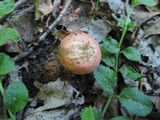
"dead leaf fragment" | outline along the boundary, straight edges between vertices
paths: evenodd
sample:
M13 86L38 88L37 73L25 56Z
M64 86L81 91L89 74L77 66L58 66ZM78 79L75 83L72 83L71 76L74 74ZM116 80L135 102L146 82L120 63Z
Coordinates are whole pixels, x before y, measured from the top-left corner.
M13 71L9 74L10 78L10 82L13 82L22 81L22 77L20 75L20 71L19 73L20 67L19 65L16 65Z
M50 14L53 10L54 8L54 7L51 0L40 0L39 3L39 11L43 14L42 18L46 15Z
M68 32L62 29L58 30L53 34L61 41L68 35L72 33L70 32Z
M72 115L77 113L79 109L77 108L73 109L75 108L72 109L68 111L67 111L64 109L51 110L39 112L32 114L29 115L24 118L24 120L70 120L70 118Z
M35 21L32 18L31 14L28 14L28 11L32 10L33 7L29 8L27 8L22 10L17 14L13 15L12 18L7 19L7 20L12 27L16 29L19 35L20 41L23 41L28 43L33 41L34 39L34 34L33 36L34 32L32 32L36 29L35 25ZM24 46L20 46L24 49L26 49L22 47L26 47Z
M100 2L105 2L109 4L110 9L116 13L121 13L121 11L124 7L123 6L123 2L120 0L100 0Z
M18 44L12 41L7 41L5 45L4 46L7 52L17 53L21 53L23 51L19 48Z
M36 87L40 89L40 90L36 97L37 99L38 100L43 101L43 106L41 106L37 108L29 108L25 114L25 116L24 120L27 120L39 118L40 119L45 118L45 120L54 120L52 119L61 120L69 120L70 116L77 112L79 109L79 107L76 107L76 106L80 105L84 103L84 96L80 93L67 82L61 81L59 77L55 82L50 82L46 84L37 83L37 82L35 83ZM66 109L66 106L70 104L72 104L71 103L75 105L74 109L69 110L69 108Z
M99 20L92 21L88 26L81 28L81 32L82 31L86 32L94 38L99 42L101 42L108 34L111 30L111 26L107 23L104 21L99 19Z
M144 33L145 37L144 35L145 38L152 35L156 35L160 34L160 19L157 20L148 25L145 25L144 28Z
M158 67L156 66L160 65L160 47L158 42L159 38L158 36L158 38L154 37L148 37L147 39L143 40L140 41L139 44L138 48L143 56L149 57L147 58L149 59L145 62L143 63L146 64L147 66ZM154 50L153 50L151 46L155 47L154 48Z
M158 96L151 96L150 98L153 103L158 111L160 112L160 97Z
M139 10L135 10L134 12L134 16L132 13L132 17L140 26L142 24L153 17L159 14L160 14L160 12L144 12Z

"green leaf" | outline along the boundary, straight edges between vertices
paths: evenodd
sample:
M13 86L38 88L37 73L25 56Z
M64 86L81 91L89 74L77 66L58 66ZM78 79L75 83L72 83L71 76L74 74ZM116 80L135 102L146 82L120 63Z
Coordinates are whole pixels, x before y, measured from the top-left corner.
M0 75L2 75L6 74L10 72L14 69L15 64L13 60L11 59L13 58L11 58L7 55L3 53L0 53Z
M115 54L119 52L120 48L118 46L118 42L114 39L110 37L111 38L107 38L103 40L104 46L105 44L105 49L110 53Z
M131 66L126 66L128 67L123 67L118 70L127 78L130 79L135 80L142 77L142 75L141 74L136 72Z
M28 100L28 91L25 85L21 82L14 82L10 83L4 95L3 100L4 106L11 111L14 115L19 111L23 109L26 105Z
M137 4L138 0L132 0L131 2L131 6L135 6Z
M133 61L140 61L141 59L141 55L140 51L139 51L136 49L132 47L128 47L126 48L120 52L123 53L126 58Z
M81 116L81 120L102 120L103 119L102 114L102 113L99 109L95 108L93 108L90 106L88 107L87 107L81 111L80 116Z
M115 117L109 120L132 120L128 118L123 116L118 116L116 117Z
M90 105L89 107L87 107L82 111L81 116L81 120L95 120L93 114L93 109Z
M0 77L0 94L3 96L4 95L4 91L2 83L2 79Z
M125 107L128 111L129 113L139 116L143 116L143 117L149 114L152 110L152 104L150 98L142 92L137 89L129 87L128 87L124 89L123 89L121 93L118 96L118 98L123 107Z
M140 5L153 6L157 5L156 4L155 0L132 0L132 6L134 7Z
M136 23L135 22L131 22L126 26L129 28L133 28L133 30L136 26Z
M124 29L126 24L126 20L122 18L117 18L117 19L119 23L119 25L117 26L119 26L123 29ZM133 28L133 30L136 26L136 23L135 22L131 22L129 23L128 23L127 27L129 28Z
M17 42L18 40L18 34L16 30L11 28L5 28L1 30L0 31L0 46L3 45L4 41L9 40L13 40L11 41Z
M103 120L103 116L101 111L99 109L95 108L93 108L94 118L96 120Z
M126 24L126 20L122 18L117 18L118 22L119 22L118 25L119 26L123 29L124 29Z
M7 14L13 11L14 10L14 6L15 2L14 0L3 0L5 1L0 1L0 17L2 17Z
M100 47L102 55L102 61L107 65L113 68L115 67L115 55L111 54L110 53L106 51L105 46L104 44L100 44Z
M116 80L114 71L109 68L102 65L100 65L94 70L93 74L94 72L94 76L97 82L104 91L111 95L114 93L114 89L116 85Z

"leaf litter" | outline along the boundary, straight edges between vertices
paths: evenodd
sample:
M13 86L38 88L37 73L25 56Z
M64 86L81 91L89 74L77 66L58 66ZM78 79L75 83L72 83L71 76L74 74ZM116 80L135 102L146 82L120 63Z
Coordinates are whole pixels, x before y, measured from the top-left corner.
M32 108L27 110L25 116L24 120L30 119L34 119L38 118L39 119L43 119L47 120L50 119L65 120L69 120L70 116L74 114L78 111L79 108L78 105L82 105L84 102L84 96L71 86L68 82L64 81L61 81L59 77L55 82L50 82L44 85L36 82L35 85L40 90L37 95L34 99L33 101L34 103L35 99L38 105L38 103L37 101L43 101L43 106L41 106L35 109ZM70 105L74 106L74 108L70 110L69 111L69 107ZM71 112L72 114L69 113Z
M103 93L94 81L92 74L83 76L77 76L64 69L57 59L57 49L59 42L54 34L60 26L65 28L63 32L74 32L85 31L95 38L99 43L107 36L113 36L113 38L118 39L121 32L121 30L118 26L113 16L125 18L129 5L128 1L125 2L120 0L112 1L114 0L100 0L99 6L95 11L96 4L95 0L87 1L81 0L72 2L69 7L60 18L62 20L57 20L56 25L53 24L64 9L66 4L69 4L67 0L63 1L59 0L55 0L52 2L49 0L35 0L42 3L37 5L38 11L34 11L32 1L26 1L22 3L23 6L17 8L7 19L1 26L2 29L9 25L16 29L19 35L19 42L14 44L7 42L0 49L2 51L7 53L12 56L16 62L17 66L15 69L10 75L9 81L23 81L29 90L30 96L30 100L26 110L23 111L25 120L36 119L36 118L48 120L55 119L68 120L71 118L79 120L79 112L83 105L87 106L91 104L102 110L103 106L104 106L107 95ZM155 111L152 111L148 118L154 119L159 116L160 108L159 100L160 78L159 70L160 62L160 45L159 38L160 40L159 32L160 27L159 23L160 19L158 6L150 8L151 7L140 6L133 11L129 21L136 21L137 25L137 28L128 32L126 40L130 41L132 39L131 43L142 53L142 59L140 63L134 65L144 76L141 81L145 93L149 95L155 107ZM117 109L119 109L124 116L129 114L123 107L119 107L118 102L111 102L111 106L110 109L113 110L112 114L106 114L112 116L117 115ZM126 85L133 86L137 89L140 85L140 82L126 79L122 77L123 82L119 86L120 88ZM45 33L45 39L41 40L38 39ZM47 7L47 11L43 10L40 5L44 6ZM47 32L52 23L54 27ZM130 64L126 60L123 66ZM91 19L95 13L94 20ZM35 84L37 80L39 87ZM124 44L129 45L125 40ZM18 118L22 115L17 114ZM43 18L43 21L38 19ZM45 4L49 1L49 4ZM42 11L42 14L38 13ZM99 98L99 101L96 99Z

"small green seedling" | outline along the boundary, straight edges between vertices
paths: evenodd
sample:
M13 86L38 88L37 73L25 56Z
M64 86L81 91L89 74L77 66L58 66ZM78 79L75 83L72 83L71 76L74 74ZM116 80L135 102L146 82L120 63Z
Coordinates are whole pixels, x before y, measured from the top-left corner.
M128 29L131 28L135 28L136 24L133 22L129 22L129 18L132 11L136 6L141 5L153 6L156 5L155 1L153 0L147 0L149 1L143 0L132 0L130 8L127 15L126 19L122 19L122 18L117 19L122 29L122 34L120 39L119 42L111 37L104 39L102 44L100 44L100 49L101 47L103 65L99 65L94 71L94 76L97 82L103 90L107 93L108 97L108 99L103 111L99 111L98 109L93 108L90 106L82 110L81 115L81 119L84 120L102 120L113 97L117 97L122 106L130 113L137 116L143 116L141 117L148 115L152 110L152 103L149 97L139 90L132 87L127 87L123 89L120 93L116 95L115 91L118 81L117 83L118 77L118 72L119 72L127 78L131 80L139 80L142 76L142 74L137 72L130 66L119 68L119 62L120 54L123 54L126 58L127 59L131 61L140 61L141 59L141 53L135 48L131 46L128 47L122 50L121 51L121 46ZM111 119L109 120L130 120L129 118L122 116L118 116ZM98 111L99 115L96 115L95 109L97 111Z
M101 111L98 111L100 110L96 108L92 108L91 106L87 107L86 108L82 110L80 114L82 115L80 115L82 119L83 120L101 120L103 116L102 115Z
M0 1L0 18L6 15L7 14L11 13L14 9L15 0L14 2L14 0L2 0L4 1Z
M21 110L26 106L28 99L28 91L25 85L21 82L13 82L8 85L7 89L4 89L3 87L2 80L2 76L6 74L7 74L13 70L15 66L15 62L13 61L11 57L3 53L0 53L0 95L2 96L3 100L4 107L6 108L10 116L9 120L16 120L16 113ZM11 28L4 28L0 30L0 46L4 44L4 42L8 40L13 40L11 41L17 42L18 40L18 34L16 30ZM14 9L14 0L3 0L5 1L0 1L0 17L2 17L7 14L13 11ZM8 115L3 115L6 116ZM3 118L6 119L8 118Z

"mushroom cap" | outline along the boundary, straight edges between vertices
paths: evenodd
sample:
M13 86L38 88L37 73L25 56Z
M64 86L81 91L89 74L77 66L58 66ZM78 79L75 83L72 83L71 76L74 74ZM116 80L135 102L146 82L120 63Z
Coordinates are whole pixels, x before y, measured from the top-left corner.
M89 35L85 33L81 32L82 33L72 33L64 38L61 43L59 47L58 53L60 61L65 68L76 74L87 74L92 72L99 64L101 60L101 53L100 48L98 43L94 38Z

